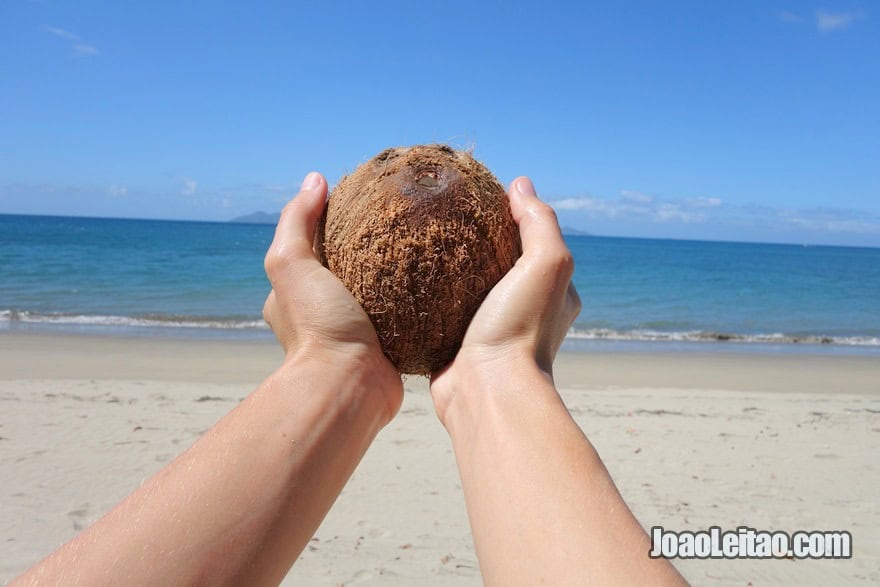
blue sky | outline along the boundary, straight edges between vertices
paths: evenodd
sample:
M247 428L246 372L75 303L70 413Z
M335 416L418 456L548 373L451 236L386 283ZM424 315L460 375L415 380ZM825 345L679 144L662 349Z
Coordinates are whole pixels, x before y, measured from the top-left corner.
M505 182L520 174L532 176L543 198L554 203L564 224L602 235L880 245L880 6L869 2L750 1L728 2L350 2L69 2L6 0L0 8L0 213L20 213L223 220L248 212L278 210L307 171L318 168L332 182L387 146L439 141L470 148Z

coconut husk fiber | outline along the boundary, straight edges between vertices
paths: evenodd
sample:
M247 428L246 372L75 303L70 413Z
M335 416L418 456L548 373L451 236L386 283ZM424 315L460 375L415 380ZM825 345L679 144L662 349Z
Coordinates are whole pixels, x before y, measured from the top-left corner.
M342 281L365 310L376 329L384 352L400 373L427 374L437 371L455 357L470 321L488 292L511 268L521 252L519 236L504 189L490 171L467 152L455 150L442 144L386 149L342 179L332 191L316 237L316 251L322 262Z

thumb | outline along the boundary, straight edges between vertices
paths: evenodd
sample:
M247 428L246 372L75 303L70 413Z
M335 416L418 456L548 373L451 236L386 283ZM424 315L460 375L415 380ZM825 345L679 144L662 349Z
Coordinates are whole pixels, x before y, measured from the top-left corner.
M556 214L553 208L538 198L532 182L527 177L519 177L511 183L509 191L509 199L513 217L519 228L523 254L523 258L527 259L550 253L560 254L567 249L561 231Z
M325 179L319 172L311 172L304 178L300 191L283 209L278 222L273 241L267 253L265 262L267 274L271 282L279 271L289 267L299 261L315 260L313 245L317 223L324 209L328 187Z

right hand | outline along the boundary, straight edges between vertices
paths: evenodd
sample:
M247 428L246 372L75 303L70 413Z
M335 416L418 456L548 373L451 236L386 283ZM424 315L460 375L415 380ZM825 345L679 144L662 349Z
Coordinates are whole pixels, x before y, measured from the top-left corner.
M403 399L403 385L398 372L384 355L374 328L365 312L341 281L317 260L313 246L317 223L325 208L328 186L324 176L314 172L306 176L299 194L285 206L278 223L274 239L265 257L265 268L272 287L263 308L263 315L284 349L287 361L302 357L320 360L334 370L365 377L377 391L383 394L386 404L386 423L397 413Z
M443 422L456 393L464 381L475 377L478 372L508 373L523 366L525 360L551 378L553 360L581 307L580 299L571 281L574 268L573 258L563 239L556 215L552 208L538 199L531 181L525 177L520 177L512 182L508 192L512 215L519 228L523 253L514 266L490 291L470 323L461 347L454 360L442 370L431 376L431 392L438 415Z

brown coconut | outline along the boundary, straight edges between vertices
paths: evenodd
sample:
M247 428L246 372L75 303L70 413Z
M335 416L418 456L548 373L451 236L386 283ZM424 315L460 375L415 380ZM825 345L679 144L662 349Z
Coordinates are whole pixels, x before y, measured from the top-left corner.
M324 218L319 225L316 248L320 259L348 288L366 312L375 327L385 353L400 373L427 374L437 371L455 357L471 319L489 291L513 265L521 251L517 227L513 221L504 188L484 165L467 153L442 145L423 145L410 147L386 149L341 180L331 193Z

